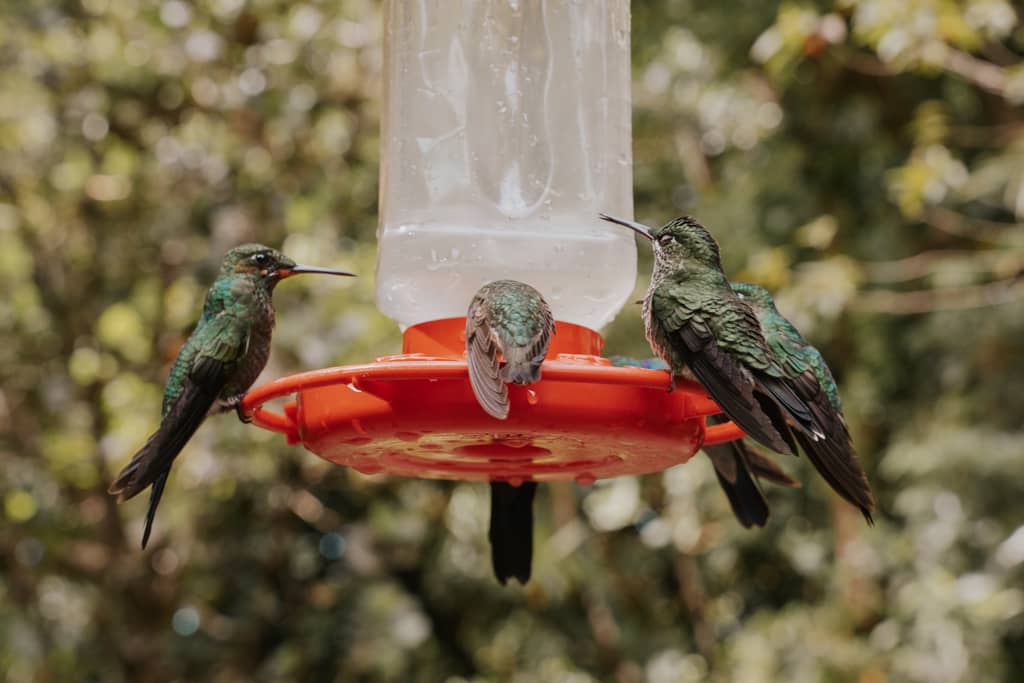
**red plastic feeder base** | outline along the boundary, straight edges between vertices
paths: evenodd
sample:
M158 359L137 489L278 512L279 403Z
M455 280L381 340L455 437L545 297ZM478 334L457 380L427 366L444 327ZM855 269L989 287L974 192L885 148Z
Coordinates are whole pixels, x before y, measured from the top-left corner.
M258 426L285 434L290 443L298 443L325 459L364 472L440 479L517 481L571 479L587 484L602 478L659 471L687 461L703 445L739 439L744 433L731 423L705 427L704 416L722 412L698 384L678 380L674 392L668 392L669 376L665 371L614 367L599 355L603 341L597 333L577 325L559 322L542 370L542 381L529 387L509 386L511 406L508 420L493 419L479 407L470 387L465 356L464 317L430 322L409 328L404 335L403 355L378 358L373 363L320 370L284 378L251 390L242 401L243 410ZM262 407L266 401L295 394L279 414Z

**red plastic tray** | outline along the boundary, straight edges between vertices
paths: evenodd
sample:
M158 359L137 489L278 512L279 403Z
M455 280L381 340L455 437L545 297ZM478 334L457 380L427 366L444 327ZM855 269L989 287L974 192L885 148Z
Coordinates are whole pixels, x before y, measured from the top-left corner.
M250 391L243 400L243 411L259 426L282 434L325 459L367 473L384 472L401 476L467 480L542 481L571 478L585 484L601 478L655 472L687 461L703 445L742 438L743 432L730 423L706 427L704 417L721 411L698 384L677 379L675 390L668 393L669 377L666 371L614 367L600 355L601 336L583 327L560 322L542 370L542 381L528 387L509 385L511 407L508 420L493 419L479 407L470 387L464 352L464 318L435 321L412 327L404 334L404 354L379 358L372 363L319 370L280 379ZM263 407L268 400L294 395L280 414Z

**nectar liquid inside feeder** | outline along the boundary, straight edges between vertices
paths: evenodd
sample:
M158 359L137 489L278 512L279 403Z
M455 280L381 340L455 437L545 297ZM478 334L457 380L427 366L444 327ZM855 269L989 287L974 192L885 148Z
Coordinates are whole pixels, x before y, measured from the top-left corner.
M377 305L404 329L403 355L380 358L371 363L304 373L259 387L244 397L243 408L258 425L281 433L325 459L369 473L384 472L405 476L508 481L574 479L586 484L598 478L657 471L688 460L702 444L738 439L743 433L730 423L705 428L704 416L721 412L698 385L679 381L671 394L665 371L613 367L599 355L603 341L596 331L612 319L634 290L637 252L632 234L597 219L598 212L632 216L629 0L606 0L575 4L464 0L446 11L427 13L422 3L385 2L385 49ZM519 279L542 291L558 322L539 384L509 387L511 408L508 420L493 419L479 407L470 387L465 359L465 311L476 289L492 279ZM295 394L280 415L262 407L267 400Z

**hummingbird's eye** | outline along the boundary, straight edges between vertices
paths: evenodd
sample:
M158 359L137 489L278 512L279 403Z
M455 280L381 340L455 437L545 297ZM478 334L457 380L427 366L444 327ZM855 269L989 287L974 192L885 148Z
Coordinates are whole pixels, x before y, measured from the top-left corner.
M662 236L658 240L659 244L663 246L667 246L675 239L671 234L667 234Z
M258 266L265 266L269 261L269 256L264 253L257 253L252 257L252 261Z

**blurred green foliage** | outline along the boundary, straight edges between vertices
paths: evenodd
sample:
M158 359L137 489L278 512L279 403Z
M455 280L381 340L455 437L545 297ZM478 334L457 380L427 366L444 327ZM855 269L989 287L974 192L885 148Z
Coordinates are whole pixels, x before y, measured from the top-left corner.
M291 3L280 0L36 0L0 8L0 465L0 679L14 681L651 681L1007 681L1024 679L1024 437L1024 307L1018 281L1024 262L1024 9L1005 0L837 0L833 2L634 2L633 12L636 193L638 218L654 224L682 212L696 213L722 241L728 272L778 289L781 308L821 347L839 379L851 428L879 497L879 524L869 529L797 459L784 462L807 483L802 490L769 491L774 514L767 529L746 533L734 520L703 459L657 476L545 487L539 499L535 578L525 589L500 587L491 579L486 541L487 489L479 485L390 479L342 470L227 417L203 427L176 467L149 552L139 552L143 501L117 507L104 491L113 473L155 427L164 377L223 252L243 240L272 243L298 259L370 273L374 268L381 52L380 7L369 0ZM279 324L267 377L397 352L399 332L374 309L372 276L349 283L289 282L278 290ZM628 306L606 333L609 353L647 355L636 306Z

